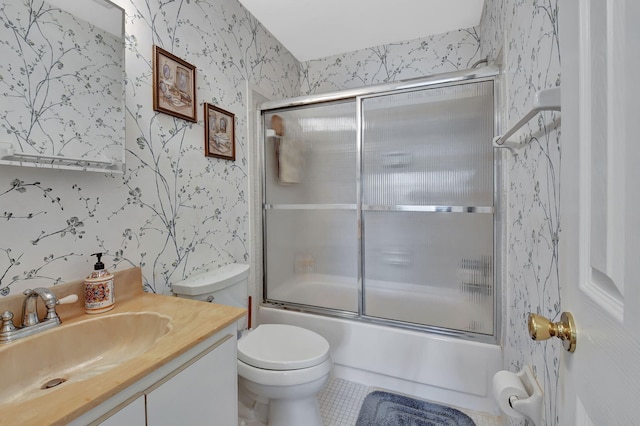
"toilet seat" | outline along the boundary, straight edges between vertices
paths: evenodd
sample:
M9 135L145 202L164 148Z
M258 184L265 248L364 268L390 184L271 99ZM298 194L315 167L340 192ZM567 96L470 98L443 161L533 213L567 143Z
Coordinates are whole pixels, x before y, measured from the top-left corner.
M254 367L237 359L237 366L238 376L242 379L265 386L284 387L298 386L308 384L321 379L326 379L331 371L333 365L332 360L328 358L318 365L307 368L292 370L271 370Z
M305 369L319 365L329 359L329 344L323 337L312 331L299 327L281 324L261 324L238 341L238 360L250 366L261 369L279 371Z

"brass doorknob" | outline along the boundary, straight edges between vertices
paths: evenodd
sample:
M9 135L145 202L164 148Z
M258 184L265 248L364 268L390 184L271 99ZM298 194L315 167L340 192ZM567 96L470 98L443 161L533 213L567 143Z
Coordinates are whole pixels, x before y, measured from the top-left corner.
M539 314L529 313L528 324L529 333L532 339L538 341L548 339L555 336L559 338L563 341L563 345L566 350L574 353L576 345L576 329L572 314L568 312L562 312L560 322L554 323Z

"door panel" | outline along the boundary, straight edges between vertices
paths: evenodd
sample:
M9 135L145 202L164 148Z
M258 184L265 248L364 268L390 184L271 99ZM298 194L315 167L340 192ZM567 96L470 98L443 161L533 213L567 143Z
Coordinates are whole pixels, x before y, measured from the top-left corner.
M486 143L494 134L494 81L484 81L367 97L362 100L363 136L362 141L363 305L364 316L488 335L494 335L494 281L493 277L494 227L494 154L492 146Z
M635 267L638 262L640 221L638 217L640 172L637 163L640 159L635 126L638 119L637 101L640 86L633 72L638 70L640 8L634 0L572 0L561 7L562 89L562 231L560 242L560 271L563 310L573 312L578 331L576 352L564 354L560 372L563 394L559 399L559 424L637 425L637 402L640 398L640 345L638 338L640 303L640 279Z

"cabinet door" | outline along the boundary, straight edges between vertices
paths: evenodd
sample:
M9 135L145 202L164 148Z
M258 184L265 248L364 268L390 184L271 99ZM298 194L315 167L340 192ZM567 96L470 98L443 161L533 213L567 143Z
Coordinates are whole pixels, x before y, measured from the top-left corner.
M145 426L146 422L145 417L145 401L144 396L141 396L99 424L102 426L120 426L124 425L131 426Z
M228 335L223 339L210 351L185 368L150 392L146 394L147 426L166 426L184 425L197 426L202 425L237 426L237 377L236 338L232 335Z

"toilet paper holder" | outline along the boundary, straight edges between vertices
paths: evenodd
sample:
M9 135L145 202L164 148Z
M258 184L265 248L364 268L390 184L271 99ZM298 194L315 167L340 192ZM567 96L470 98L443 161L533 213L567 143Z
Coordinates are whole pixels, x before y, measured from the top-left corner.
M517 375L524 387L529 397L525 398L521 398L516 395L509 396L509 403L514 410L528 417L536 425L540 425L542 421L543 397L543 392L533 373L532 368L527 364Z

